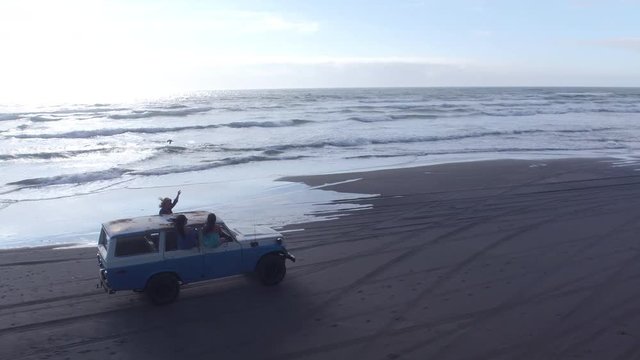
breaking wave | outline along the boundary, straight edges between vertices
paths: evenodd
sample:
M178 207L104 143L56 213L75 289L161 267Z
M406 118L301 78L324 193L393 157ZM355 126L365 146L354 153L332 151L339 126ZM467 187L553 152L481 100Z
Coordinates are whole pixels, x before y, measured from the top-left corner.
M323 162L330 166L345 159L385 158L401 156L425 156L472 153L536 152L553 155L574 151L595 156L637 151L640 131L636 125L640 111L640 93L637 89L537 88L452 88L448 89L384 89L239 91L178 96L133 103L66 104L46 107L24 107L4 105L0 117L0 162L19 162L19 166L7 166L12 191L17 187L37 188L52 185L72 185L103 181L109 186L123 179L196 171L254 162L277 161L311 158L301 162L301 168ZM42 166L49 160L73 164L75 169L100 170L84 173L60 175L54 166ZM96 168L95 158L100 158L102 168ZM26 190L37 195L41 190ZM610 152L606 149L626 149Z
M20 119L22 114L4 113L0 113L0 121L11 120L15 120Z
M115 148L95 148L93 149L73 150L57 152L24 153L12 154L0 154L0 160L4 160L37 159L47 160L56 159L65 159L75 157L75 156L93 153L111 153L116 152L122 150Z
M20 134L12 135L11 137L22 139L53 139L58 138L79 139L99 137L114 136L129 133L148 134L169 133L193 130L204 130L224 127L233 128L239 128L262 127L267 128L297 126L309 123L314 121L295 119L294 120L272 121L256 122L258 121L238 122L223 124L197 125L173 127L155 127L133 128L120 128L87 130L81 130L62 133L44 134Z
M367 154L345 157L347 159L361 159L386 158L412 156L448 155L471 154L476 154L485 153L489 154L498 153L548 152L564 152L587 151L625 149L625 146L614 146L590 147L582 147L578 146L573 148L561 147L511 147L499 148L495 147L491 148L464 149L450 150L444 151L440 150L428 151L411 151L393 154Z
M391 119L396 120L421 120L426 119L426 120L439 118L438 117L440 116L429 114L405 114L401 115L390 115Z
M172 174L207 170L227 166L236 165L254 162L274 161L291 160L295 160L304 158L307 156L288 156L280 157L264 156L254 155L256 156L251 156L232 158L227 158L196 165L174 166L170 166L154 169L131 172L131 175L150 176L156 176Z
M611 130L615 128L605 127L603 128L584 129L544 130L538 129L503 131L495 131L479 132L456 135L434 136L416 136L381 139L355 138L339 140L327 140L305 143L275 145L266 147L244 148L225 148L222 150L231 151L243 151L282 152L292 150L312 149L330 147L342 148L357 147L368 145L407 144L414 143L423 143L445 141L451 141L474 138L511 136L516 135L551 133L588 133Z
M606 97L610 96L615 95L614 93L610 92L560 92L553 94L553 96L558 97L578 98L595 97Z
M39 115L35 115L37 116L33 116L29 117L29 120L33 122L48 122L61 120L61 118L57 117L47 116Z
M181 153L187 150L188 150L188 148L179 146L161 146L163 147L159 147L158 150L168 154Z
M134 110L128 113L122 114L112 114L108 115L108 118L115 119L136 119L156 117L164 116L165 117L182 117L198 113L203 113L208 112L213 109L212 107L192 108L187 108L176 107L165 110Z
M113 180L120 178L125 175L146 176L156 176L172 174L207 170L221 167L256 162L272 161L295 160L304 158L307 156L285 156L279 157L254 155L256 156L235 157L231 157L195 165L173 166L168 166L152 169L135 171L135 170L117 167L102 171L86 172L74 174L67 174L48 177L43 177L31 178L7 183L6 185L18 186L21 188L32 188L59 185L79 185L93 182Z
M366 123L383 122L392 120L393 118L390 116L384 115L380 115L382 116L356 116L350 117L346 120L353 121L354 121Z
M50 134L21 134L12 136L16 138L31 139L46 139L59 138L80 139L104 136L113 136L128 133L136 133L149 134L164 133L177 132L189 130L201 130L220 127L217 125L203 125L201 126L188 126L164 128L160 127L156 128L151 127L143 128L121 128L107 129L87 130L73 131L64 133Z
M234 128L264 127L266 128L273 127L279 127L296 126L314 122L310 120L296 119L291 120L277 121L265 121L261 122L253 121L233 122L221 126L223 126Z
M24 187L38 187L69 184L81 184L98 181L111 180L119 178L123 175L132 172L128 169L118 168L112 168L107 170L61 175L49 177L45 177L31 178L13 182L7 183L7 185L16 185Z

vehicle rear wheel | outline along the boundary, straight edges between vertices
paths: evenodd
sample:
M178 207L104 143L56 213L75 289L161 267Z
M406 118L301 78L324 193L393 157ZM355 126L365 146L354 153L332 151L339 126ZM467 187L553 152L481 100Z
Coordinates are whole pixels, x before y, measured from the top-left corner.
M153 276L149 281L145 289L145 291L150 300L156 305L163 305L171 303L175 301L179 295L180 287L179 281L175 275L167 273L164 273Z
M286 272L285 258L277 254L270 254L264 256L259 262L257 266L256 272L259 279L263 285L270 286L276 285L284 279Z

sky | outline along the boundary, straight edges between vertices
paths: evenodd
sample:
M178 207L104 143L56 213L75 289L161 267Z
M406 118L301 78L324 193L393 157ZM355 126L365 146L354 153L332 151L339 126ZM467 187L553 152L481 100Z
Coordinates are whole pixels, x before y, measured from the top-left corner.
M0 101L27 101L105 99L110 97L147 96L197 90L273 88L463 86L640 86L640 0L362 0L234 0L206 1L184 0L166 1L118 0L0 0Z

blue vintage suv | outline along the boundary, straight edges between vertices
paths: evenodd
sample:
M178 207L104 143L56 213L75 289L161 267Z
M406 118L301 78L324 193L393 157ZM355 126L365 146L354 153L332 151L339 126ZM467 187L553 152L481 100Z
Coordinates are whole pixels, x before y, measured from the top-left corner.
M198 235L197 246L187 249L178 249L178 237L173 221L178 214L149 216L116 220L102 224L98 245L98 258L100 286L110 294L122 290L144 291L153 303L158 305L170 303L177 299L182 284L242 274L254 273L264 285L276 285L282 281L286 273L285 259L295 261L294 256L290 254L284 246L282 234L266 227L229 228L219 217L216 222L221 231L220 244L215 247L208 247L203 244L201 231L209 213L204 211L180 213L188 218L187 228L193 229Z

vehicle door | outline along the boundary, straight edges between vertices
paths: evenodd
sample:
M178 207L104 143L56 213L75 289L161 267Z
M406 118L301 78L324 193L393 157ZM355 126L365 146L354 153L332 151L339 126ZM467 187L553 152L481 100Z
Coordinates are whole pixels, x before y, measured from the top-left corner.
M176 273L183 282L191 282L203 279L204 275L203 262L203 258L198 245L189 249L178 249L178 234L173 228L162 232L163 238L165 267L166 271L172 271Z
M234 275L241 273L242 269L242 247L240 243L236 241L231 232L225 227L221 226L220 246L210 248L203 245L204 259L204 264L206 277L211 279Z

